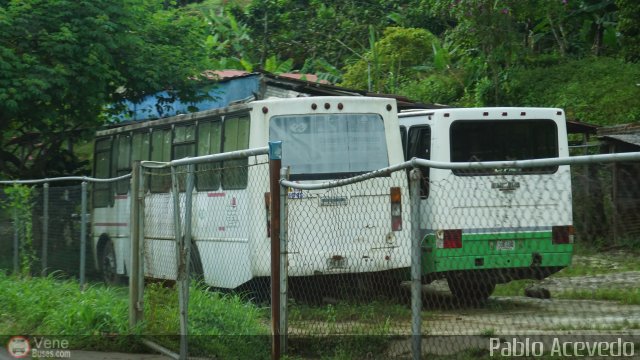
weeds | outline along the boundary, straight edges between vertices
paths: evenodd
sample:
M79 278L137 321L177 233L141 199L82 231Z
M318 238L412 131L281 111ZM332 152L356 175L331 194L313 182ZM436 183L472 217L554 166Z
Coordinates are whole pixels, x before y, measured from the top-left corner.
M587 290L572 290L560 292L554 296L561 299L588 300L597 300L616 301L624 305L640 305L640 289L637 288L633 289L623 289L597 288L599 289Z
M142 352L147 349L138 342L140 336L153 337L161 345L177 351L179 343L179 330L177 290L156 284L148 285L145 292L145 319L139 327L131 329L128 323L128 302L127 289L93 285L81 292L76 281L60 279L53 274L43 278L21 278L0 273L0 341L6 341L10 335L21 334L56 336L69 336L70 349L94 349L104 351ZM195 284L190 290L189 323L189 336L190 353L227 359L266 358L270 355L270 339L266 311L235 296L218 294Z

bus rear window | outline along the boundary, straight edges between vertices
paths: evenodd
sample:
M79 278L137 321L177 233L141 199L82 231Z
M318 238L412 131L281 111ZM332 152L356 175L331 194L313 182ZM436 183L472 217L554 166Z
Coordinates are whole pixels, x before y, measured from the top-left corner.
M460 120L452 123L450 130L450 149L452 162L477 162L522 160L546 158L553 158L558 156L558 133L556 123L551 120L500 120L474 121ZM457 169L452 172L457 175L493 175L497 173L494 169ZM531 168L509 169L509 172L528 173L551 173L557 171L557 166Z
M311 115L298 115L276 116L271 119L269 127L269 137L271 141L283 141L282 149L283 153L282 164L290 167L290 179L295 180L302 180L343 178L383 168L388 166L388 158L384 123L382 117L377 114L315 114Z

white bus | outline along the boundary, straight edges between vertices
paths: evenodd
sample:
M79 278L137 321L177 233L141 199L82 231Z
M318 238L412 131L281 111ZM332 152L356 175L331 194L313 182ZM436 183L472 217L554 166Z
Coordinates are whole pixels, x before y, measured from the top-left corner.
M424 230L423 249L423 277L426 282L445 277L453 294L462 299L486 299L493 291L496 284L524 278L543 278L570 265L573 247L571 179L569 165L514 169L477 169L455 170L428 168L422 168L421 210L420 228ZM406 160L414 157L444 162L482 162L564 157L569 156L564 112L560 109L546 108L507 108L457 108L407 111L399 114L400 129Z
M104 178L130 173L133 160L148 160L166 162L174 159L264 147L271 141L282 141L282 165L290 167L290 180L309 183L349 177L403 162L396 104L394 99L358 97L309 97L305 98L263 100L142 123L135 123L100 131L96 134L94 176ZM288 230L288 275L298 277L335 274L357 274L404 271L410 266L410 233L407 178L401 171L337 190L297 191L288 194L289 225ZM234 289L252 280L270 276L269 199L268 159L267 154L218 164L200 164L196 170L196 184L193 196L192 237L193 261L207 284L219 288ZM92 205L93 250L97 266L107 282L115 282L128 274L130 243L129 230L130 196L128 182L116 184L95 184ZM168 177L157 175L148 177L145 199L145 277L173 280L176 275L175 236L172 224L172 196Z

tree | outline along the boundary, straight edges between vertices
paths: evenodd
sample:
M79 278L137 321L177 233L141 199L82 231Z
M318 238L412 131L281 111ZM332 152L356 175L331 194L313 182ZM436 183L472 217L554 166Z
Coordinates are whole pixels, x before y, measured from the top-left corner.
M0 0L0 174L10 177L39 177L78 172L80 165L66 146L104 122L105 109L118 110L117 104L126 98L134 101L159 90L171 89L175 97L193 97L196 93L197 77L201 70L207 68L207 57L203 44L207 26L202 15L187 8L163 10L162 4L152 0Z
M622 55L629 61L637 62L640 61L640 3L634 0L616 0L616 4L619 8L618 17L619 15L618 29L622 36Z
M419 66L431 62L433 45L439 41L434 35L423 29L419 29L392 27L386 29L382 38L377 41L372 37L370 50L359 60L355 64L346 66L342 86L365 89L369 80L373 83L373 90L377 92L384 92L391 93L395 92L403 81L413 78L421 70Z

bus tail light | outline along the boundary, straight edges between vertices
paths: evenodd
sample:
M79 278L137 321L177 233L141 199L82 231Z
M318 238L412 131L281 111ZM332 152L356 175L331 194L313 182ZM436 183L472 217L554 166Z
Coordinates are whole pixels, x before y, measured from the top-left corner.
M391 213L391 223L393 231L398 231L402 230L402 217L401 194L401 189L398 187L390 187Z
M449 229L445 230L436 230L436 238L437 248L453 249L454 248L462 248L462 229Z
M552 244L574 244L574 227L570 225L566 226L552 226Z
M265 200L266 218L266 225L267 237L271 238L270 237L271 227L270 221L271 217L271 201L270 192L266 192L264 195Z

